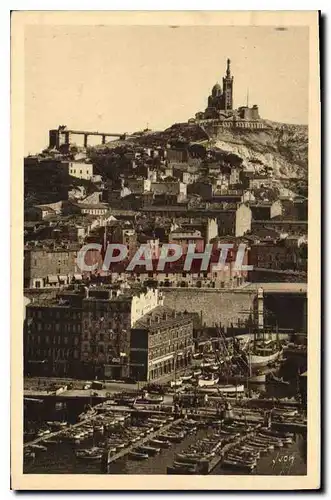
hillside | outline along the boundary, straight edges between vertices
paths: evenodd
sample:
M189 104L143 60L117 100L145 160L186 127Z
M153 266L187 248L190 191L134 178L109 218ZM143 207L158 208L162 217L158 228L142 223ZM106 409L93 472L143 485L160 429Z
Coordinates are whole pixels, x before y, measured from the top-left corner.
M125 150L134 148L138 146L148 147L163 146L170 142L174 145L198 143L202 144L209 149L227 154L234 154L243 160L243 167L257 171L269 166L269 174L278 186L286 188L305 195L307 190L308 168L308 127L304 125L295 125L279 123L265 120L266 129L253 131L240 129L231 129L225 130L211 122L207 124L206 120L202 125L195 123L177 123L163 131L148 131L131 135L125 142L115 142L93 149L102 155L102 149L106 153L105 148L110 152L119 147Z
M203 128L207 133L209 137L211 145L215 148L240 156L247 167L251 164L258 163L272 168L272 176L279 179L300 178L307 178L308 164L308 127L302 126L279 124L272 122L265 122L270 128L264 130L256 131L234 129L230 130L224 130L211 125L204 124Z

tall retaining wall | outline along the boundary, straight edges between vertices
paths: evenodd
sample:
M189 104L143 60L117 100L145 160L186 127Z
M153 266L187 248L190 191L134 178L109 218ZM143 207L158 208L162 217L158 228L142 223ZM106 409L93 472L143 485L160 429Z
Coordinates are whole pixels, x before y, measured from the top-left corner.
M203 324L208 327L212 327L221 323L222 326L230 327L231 323L238 326L238 319L242 322L249 318L250 312L253 313L253 302L257 292L250 290L222 290L194 288L162 288L164 295L164 304L169 307L177 311L181 311L194 312L200 315Z

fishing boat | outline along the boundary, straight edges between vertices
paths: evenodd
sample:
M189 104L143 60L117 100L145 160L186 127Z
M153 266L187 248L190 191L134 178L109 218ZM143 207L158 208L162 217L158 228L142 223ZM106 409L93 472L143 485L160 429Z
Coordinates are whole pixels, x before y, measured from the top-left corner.
M254 466L258 465L257 464L257 459L248 454L244 455L241 453L236 452L238 451L232 451L232 450L228 453L226 458L231 460L241 462L247 464L251 464Z
M265 427L260 428L260 432L266 435L269 435L280 438L281 439L291 440L292 443L294 436L294 434L292 433L275 431Z
M150 445L156 446L160 448L170 448L171 444L170 441L163 440L157 439L152 439L149 441Z
M201 387L206 387L213 386L217 384L219 380L219 377L211 376L213 377L209 377L199 378L198 382L198 386Z
M51 447L52 446L60 444L63 441L60 438L50 439L45 438L45 439L41 441L43 444L43 445Z
M48 434L50 434L50 430L48 429L42 429L44 430L40 430L37 434L38 437L40 437L44 436Z
M201 375L202 371L199 369L195 370L193 372L193 377L197 377Z
M239 469L242 470L251 472L256 466L256 463L247 462L241 461L237 461L229 459L224 459L222 462L221 466L225 468Z
M161 395L154 395L146 394L140 397L135 400L134 404L161 404L164 400L163 396Z
M149 456L147 453L143 453L139 452L132 450L134 451L130 451L128 455L129 457L130 458L136 460L146 460L150 457Z
M184 374L181 378L183 383L190 381L192 379L193 375L191 374Z
M137 451L142 453L146 453L149 455L153 456L159 453L161 450L160 448L152 447L154 446L141 445L136 448Z
M248 354L248 361L251 368L252 369L267 366L276 362L282 353L282 349L278 345L277 343L271 340L266 340L262 339L254 342L253 346Z
M230 385L221 385L217 386L218 392L225 393L241 393L245 392L245 388L243 384L239 385L234 385L236 386Z
M213 366L213 362L211 361L206 361L204 360L200 365L201 370L202 369L207 368L209 368Z
M197 472L197 465L195 464L176 464L178 465L168 466L167 469L167 474L174 474L181 475L196 474Z
M170 433L164 434L159 436L159 439L168 441L173 442L181 442L183 438L184 440L185 434L181 432L182 433Z
M77 450L76 453L76 458L80 460L93 461L101 460L103 454L103 450L102 449L97 447L92 447L94 448Z

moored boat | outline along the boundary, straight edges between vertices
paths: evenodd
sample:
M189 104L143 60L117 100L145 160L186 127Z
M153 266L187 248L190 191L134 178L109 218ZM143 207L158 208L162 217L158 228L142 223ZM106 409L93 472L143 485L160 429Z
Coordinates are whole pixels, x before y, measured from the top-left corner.
M143 453L147 453L149 455L153 455L151 456L158 454L160 451L160 447L157 448L152 446L143 445L136 447L136 451Z
M244 470L249 472L253 470L256 466L256 464L247 462L231 460L229 459L224 459L221 464L222 467L227 468L237 469Z
M199 378L198 382L198 386L201 387L207 387L214 386L218 383L219 379L220 378L216 377L212 376L213 377Z
M129 457L129 458L137 460L147 460L149 457L150 456L146 453L142 453L132 450L134 451L130 451L128 455Z
M164 440L164 441L157 439L152 439L148 442L152 445L154 445L160 448L169 448L171 445L170 441L168 441Z

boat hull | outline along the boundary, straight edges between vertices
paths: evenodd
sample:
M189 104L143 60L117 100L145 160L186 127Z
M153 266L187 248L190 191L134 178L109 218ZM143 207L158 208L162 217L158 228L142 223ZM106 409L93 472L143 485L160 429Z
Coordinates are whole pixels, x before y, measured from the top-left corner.
M277 351L277 352L267 355L249 354L249 363L252 368L255 367L259 367L266 366L271 363L277 360L281 354L281 351Z

